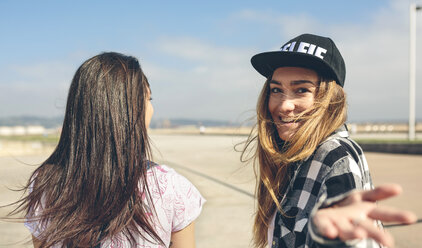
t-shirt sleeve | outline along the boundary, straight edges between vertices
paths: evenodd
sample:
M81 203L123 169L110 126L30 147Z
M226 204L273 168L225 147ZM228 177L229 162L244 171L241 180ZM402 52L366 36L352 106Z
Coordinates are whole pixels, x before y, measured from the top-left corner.
M40 207L36 208L38 209L28 211L28 212L25 217L25 220L24 225L30 232L34 237L39 237L42 231L42 229L40 226L39 220L36 218L40 213ZM30 194L32 192L33 188L34 180L30 186L29 186L28 190L28 194Z
M33 236L38 238L40 236L41 232L41 230L39 226L39 222L37 220L26 217L24 224L24 225L30 232Z
M172 176L172 180L174 191L174 213L172 223L172 232L176 232L182 230L196 219L202 211L202 207L205 202L205 200L195 186L191 182L181 175L175 172Z

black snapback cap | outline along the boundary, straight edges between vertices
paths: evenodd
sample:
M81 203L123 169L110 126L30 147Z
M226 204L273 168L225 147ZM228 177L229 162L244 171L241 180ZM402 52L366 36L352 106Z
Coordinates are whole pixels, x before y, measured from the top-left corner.
M251 58L251 62L254 68L262 75L267 78L271 76L276 69L280 67L302 67L315 70L320 75L324 77L328 77L336 80L337 84L343 87L344 85L346 71L344 61L338 49L334 43L330 38L311 34L303 34L289 41L281 47L279 51L273 51L256 54Z

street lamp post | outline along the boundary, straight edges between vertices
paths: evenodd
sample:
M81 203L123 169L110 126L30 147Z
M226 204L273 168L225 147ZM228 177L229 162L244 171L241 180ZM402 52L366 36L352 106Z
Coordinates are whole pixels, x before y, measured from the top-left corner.
M418 6L415 4L411 4L410 7L410 48L409 53L410 51L409 76L409 140L415 140L415 102L416 94L415 90L416 90L415 84L416 80L416 12L422 9L422 6Z

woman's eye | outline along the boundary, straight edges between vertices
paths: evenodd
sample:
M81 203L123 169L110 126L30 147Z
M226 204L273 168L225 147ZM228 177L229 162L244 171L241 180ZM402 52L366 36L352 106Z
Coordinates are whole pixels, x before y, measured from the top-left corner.
M151 97L150 96L149 101L152 101L154 99Z
M303 93L310 92L310 90L306 88L300 88L296 91L299 93Z
M278 93L282 92L281 89L277 88L271 88L270 92L271 90L271 93Z

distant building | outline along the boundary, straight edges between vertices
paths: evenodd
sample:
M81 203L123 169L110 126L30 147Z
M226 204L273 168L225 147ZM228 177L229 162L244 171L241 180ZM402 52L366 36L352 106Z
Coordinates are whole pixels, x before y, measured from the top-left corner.
M13 131L12 127L4 126L0 126L0 136L11 136L13 135Z
M201 125L199 128L199 130L200 134L204 134L206 130L205 126Z
M42 135L46 134L47 130L42 126L27 126L26 129L26 134L29 135Z
M12 128L13 132L13 135L19 136L27 134L26 133L26 128L23 126L16 126Z
M47 133L47 129L45 127L41 126L11 126L13 127L7 126L0 126L0 136L14 136L33 135L43 135Z

